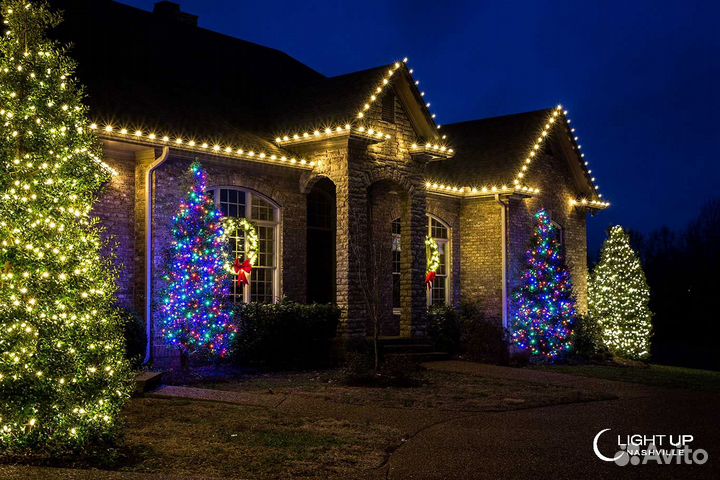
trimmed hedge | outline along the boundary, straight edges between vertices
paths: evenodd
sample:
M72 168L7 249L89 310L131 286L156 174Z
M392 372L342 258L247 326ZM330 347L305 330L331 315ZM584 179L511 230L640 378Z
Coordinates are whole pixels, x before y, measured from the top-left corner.
M238 363L276 368L298 369L331 366L335 361L335 338L340 316L340 308L329 304L301 304L289 301L283 301L276 304L251 303L238 305L236 314L240 331L236 341L234 357Z

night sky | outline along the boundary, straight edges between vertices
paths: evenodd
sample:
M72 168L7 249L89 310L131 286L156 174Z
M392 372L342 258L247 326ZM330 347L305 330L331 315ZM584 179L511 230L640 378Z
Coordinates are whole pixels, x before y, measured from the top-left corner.
M282 50L329 77L408 58L440 124L545 108L561 103L567 108L602 193L614 206L590 220L590 249L598 248L607 226L617 224L646 232L663 225L679 229L695 216L705 200L719 196L720 166L716 156L720 145L720 37L717 33L720 2L675 2L626 0L621 2L423 1L302 2L288 1L176 0L184 11L198 15L200 26ZM128 4L151 10L155 0L123 0Z

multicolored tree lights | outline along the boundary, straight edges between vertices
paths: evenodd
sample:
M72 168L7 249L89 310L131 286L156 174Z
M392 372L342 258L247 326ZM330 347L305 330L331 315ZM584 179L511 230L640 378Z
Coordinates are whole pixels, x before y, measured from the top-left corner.
M130 393L132 384L129 363L125 360L121 318L114 307L117 271L104 251L97 220L89 215L98 191L110 175L100 166L101 147L88 125L81 90L73 78L74 64L57 44L46 39L45 31L61 21L43 2L8 0L2 2L2 16L8 29L0 40L0 293L0 450L7 452L57 452L80 449L92 443L111 440L117 430L117 418Z
M651 320L652 314L649 308L650 292L642 266L638 257L631 246L629 237L619 225L610 229L609 235L602 248L600 261L591 274L589 286L589 309L592 320L597 322L601 330L603 342L611 352L622 357L634 359L644 359L650 355Z
M191 165L189 173L193 184L186 197L181 201L178 212L173 219L172 238L167 266L163 278L166 284L160 296L159 321L163 336L168 344L179 349L183 355L199 353L214 357L227 357L237 330L233 318L229 295L231 282L227 269L229 260L222 222L222 214L215 206L212 199L205 194L207 177L200 164L196 162Z
M536 224L529 248L526 253L526 267L522 276L521 285L513 292L512 303L511 333L513 341L521 350L527 350L535 357L551 360L570 350L576 313L575 302L570 274L564 263L559 229L552 222L546 211L540 210L535 216Z

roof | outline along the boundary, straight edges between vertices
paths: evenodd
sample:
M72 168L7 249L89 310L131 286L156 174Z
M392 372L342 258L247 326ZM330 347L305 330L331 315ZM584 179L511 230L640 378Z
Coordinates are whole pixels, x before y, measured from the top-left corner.
M65 43L70 43L69 55L78 62L77 75L86 87L87 99L92 118L100 122L121 126L209 140L221 137L223 142L239 145L260 141L255 133L262 133L269 120L265 114L276 110L284 101L288 79L296 86L326 78L297 60L280 51L197 27L186 15L177 18L149 12L108 0L52 0L53 6L65 10L64 21L51 35Z
M427 170L429 178L462 186L511 185L514 177L523 160L532 148L538 136L542 131L554 109L545 109L529 112L444 125L443 129L451 140L456 152L453 158L439 162L430 163Z
M329 78L323 78L302 86L295 91L294 99L288 102L288 107L277 117L281 120L277 125L278 129L309 128L342 125L355 119L359 107L364 104L378 83L382 82L387 71L393 65L384 65L373 68Z

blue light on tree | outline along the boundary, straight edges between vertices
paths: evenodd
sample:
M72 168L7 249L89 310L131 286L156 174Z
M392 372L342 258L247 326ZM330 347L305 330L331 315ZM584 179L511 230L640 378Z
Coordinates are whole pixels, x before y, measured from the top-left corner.
M530 247L526 252L526 263L520 285L512 294L512 304L511 333L514 344L522 350L529 351L532 356L548 360L554 359L572 348L572 338L576 312L576 306L570 274L565 265L560 240L560 233L558 227L554 225L546 211L540 210L535 216L536 223L531 241Z
M168 260L163 277L166 286L161 293L159 313L162 334L166 343L180 350L183 355L199 353L214 357L224 357L228 355L237 330L233 320L232 306L229 299L231 281L227 267L229 263L222 222L222 215L206 192L207 175L199 163L195 162L191 167L192 186L180 205L172 223L172 241Z

